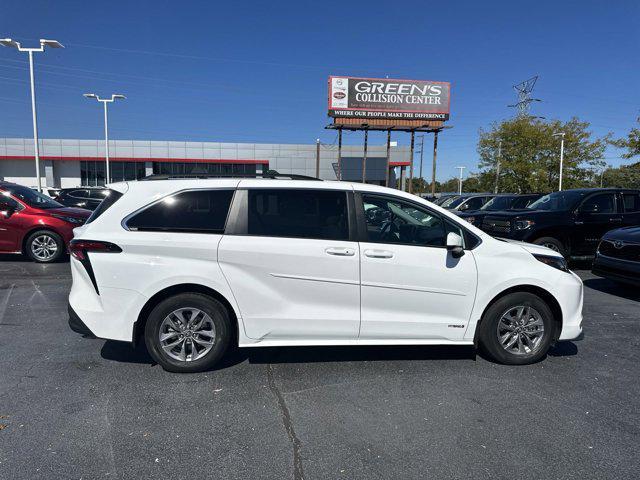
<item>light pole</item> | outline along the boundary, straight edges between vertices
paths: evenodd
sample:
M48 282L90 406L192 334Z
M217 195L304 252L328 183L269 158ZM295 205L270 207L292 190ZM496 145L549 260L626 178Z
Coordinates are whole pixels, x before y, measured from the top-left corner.
M560 136L561 138L560 157L559 178L559 191L562 191L563 168L564 143L565 132L564 134L564 132L558 132L551 135L555 137Z
M110 183L109 153L108 126L108 104L114 102L118 99L126 99L125 95L119 94L112 94L110 98L101 98L97 95L93 93L87 93L82 96L87 98L91 98L95 99L99 102L102 102L104 107L104 118L105 140L105 158L106 162L105 175L105 184Z
M462 192L462 180L463 170L467 167L463 166L457 166L459 167L454 167L460 170L459 177L459 193L461 196Z
M36 102L35 90L33 52L43 52L45 47L56 48L64 48L64 46L55 40L40 39L40 47L34 48L28 48L22 47L20 43L9 38L0 39L0 44L6 47L11 47L16 49L21 52L28 52L29 60L30 76L31 98L32 113L34 144L34 155L36 166L37 189L40 193L42 191L40 171L40 162L38 134L37 125Z

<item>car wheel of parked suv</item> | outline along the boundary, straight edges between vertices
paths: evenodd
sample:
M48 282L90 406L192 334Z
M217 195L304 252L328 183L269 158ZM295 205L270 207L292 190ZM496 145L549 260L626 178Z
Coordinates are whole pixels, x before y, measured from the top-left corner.
M197 372L212 368L224 354L230 341L230 321L227 309L215 299L199 293L183 293L168 298L159 303L150 313L145 326L145 343L150 354L165 370L173 372Z
M550 249L559 253L565 257L567 256L566 248L560 241L555 238L551 237L542 237L533 241L532 243L546 247Z
M541 359L546 355L554 337L556 325L551 311L547 304L540 298L533 294L525 292L516 292L505 296L496 301L486 312L480 324L479 340L481 348L494 360L504 364L519 365L534 363Z
M40 263L52 263L59 259L65 252L65 245L63 239L56 233L49 230L40 230L31 234L28 238L25 244L25 253L33 260Z

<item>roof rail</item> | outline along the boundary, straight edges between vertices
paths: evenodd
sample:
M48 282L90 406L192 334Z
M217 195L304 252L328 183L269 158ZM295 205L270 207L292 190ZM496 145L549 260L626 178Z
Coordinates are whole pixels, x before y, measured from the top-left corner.
M206 173L178 174L155 174L149 175L140 179L142 181L168 180L175 179L199 179L222 178L254 178L277 179L306 180L311 180L322 181L321 179L314 177L304 175L292 174L282 174L274 170L269 170L265 172L252 174L210 174Z

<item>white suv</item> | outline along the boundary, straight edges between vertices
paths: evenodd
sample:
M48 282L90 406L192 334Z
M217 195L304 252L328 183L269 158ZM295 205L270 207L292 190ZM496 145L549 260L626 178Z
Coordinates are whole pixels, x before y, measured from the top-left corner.
M581 279L569 270L560 254L544 247L495 239L441 208L412 195L395 190L357 183L272 179L161 179L110 185L111 193L83 227L76 228L70 248L73 283L69 298L70 326L75 331L107 339L134 342L143 339L152 357L168 371L191 372L211 368L232 344L242 347L320 345L479 345L491 358L506 364L527 364L543 358L554 341L576 339L581 334L583 290Z

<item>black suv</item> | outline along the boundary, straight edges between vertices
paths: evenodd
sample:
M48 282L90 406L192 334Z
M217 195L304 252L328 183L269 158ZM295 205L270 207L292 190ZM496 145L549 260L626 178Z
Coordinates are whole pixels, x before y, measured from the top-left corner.
M67 207L77 207L92 210L96 209L101 202L109 193L109 189L102 187L77 187L73 188L61 188L57 195L52 198Z
M620 189L579 189L556 192L546 195L531 204L525 210L496 212L485 216L480 227L493 236L515 239L546 246L568 257L582 257L593 256L600 240L606 231L625 226L640 225L640 190Z
M458 211L453 212L470 223L481 228L485 216L496 212L508 210L522 210L542 196L541 194L499 194L487 202L478 210L470 212L466 211L462 212Z

